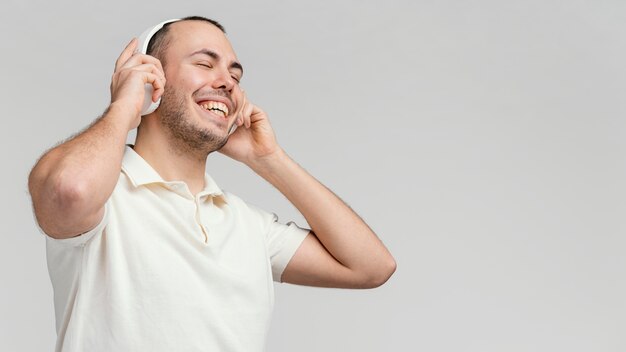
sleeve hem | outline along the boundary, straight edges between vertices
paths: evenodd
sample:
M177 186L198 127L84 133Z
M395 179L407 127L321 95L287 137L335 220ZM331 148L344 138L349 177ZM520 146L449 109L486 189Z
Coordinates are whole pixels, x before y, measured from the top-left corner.
M62 239L58 239L54 238L49 235L36 223L38 228L39 232L43 234L48 242L60 245L73 246L85 245L94 235L102 231L106 225L108 221L108 202L106 202L104 206L104 213L102 218L98 224L92 229L84 233L77 236Z
M282 283L282 274L290 261L304 240L311 231L308 229L298 227L293 221L287 224L291 230L286 235L281 247L281 249L276 255L272 257L272 269L273 281Z

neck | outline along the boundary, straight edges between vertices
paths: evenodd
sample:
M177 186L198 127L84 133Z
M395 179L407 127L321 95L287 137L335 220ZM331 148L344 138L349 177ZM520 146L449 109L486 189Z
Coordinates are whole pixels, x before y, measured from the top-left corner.
M207 154L200 152L191 150L187 150L178 144L173 142L170 136L156 132L161 130L152 129L148 126L142 126L140 133L138 130L134 149L142 158L148 162L165 181L182 181L186 183L193 195L198 193L205 187L204 178Z

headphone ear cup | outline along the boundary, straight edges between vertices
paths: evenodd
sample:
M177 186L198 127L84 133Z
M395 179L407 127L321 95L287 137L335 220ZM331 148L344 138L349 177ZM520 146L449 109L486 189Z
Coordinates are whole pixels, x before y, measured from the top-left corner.
M149 114L153 112L157 109L160 104L161 99L159 96L159 99L155 102L152 101L152 97L154 90L152 84L145 84L145 93L144 100L142 108L141 116L143 116Z
M233 134L237 128L237 127L236 120L230 128L228 134L229 136Z
M147 54L148 45L152 37L166 24L178 21L180 19L169 19L171 20L164 21L160 23L155 26L149 28L142 33L138 38L138 43L135 53ZM142 108L141 116L149 114L155 111L158 107L160 103L160 98L155 102L152 101L152 97L154 90L152 84L145 84L145 91L144 102Z

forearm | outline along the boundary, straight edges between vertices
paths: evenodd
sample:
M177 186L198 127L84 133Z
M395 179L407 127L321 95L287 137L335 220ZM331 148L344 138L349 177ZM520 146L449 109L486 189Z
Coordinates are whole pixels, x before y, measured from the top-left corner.
M276 155L259 162L250 165L254 171L273 185L301 212L320 241L332 256L344 266L359 274L367 275L380 272L382 268L393 271L395 263L391 255L375 234L361 218L348 206L332 192L318 181L284 153L280 151Z
M112 105L93 125L72 139L54 148L48 152L40 159L31 172L29 179L29 186L38 218L48 218L56 216L65 216L80 217L86 214L92 214L102 207L112 192L118 179L127 135L129 130L125 111L119 107Z

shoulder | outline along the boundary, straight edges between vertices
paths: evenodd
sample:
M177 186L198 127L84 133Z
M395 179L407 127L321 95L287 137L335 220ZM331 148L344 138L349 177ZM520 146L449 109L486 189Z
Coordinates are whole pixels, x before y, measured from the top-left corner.
M227 191L223 191L223 197L227 206L236 212L243 216L250 218L255 218L262 222L275 221L276 215L263 209L259 206L253 203L246 201L240 197L234 194Z

